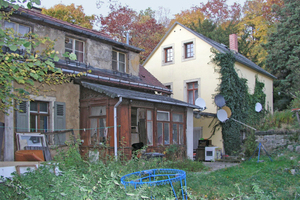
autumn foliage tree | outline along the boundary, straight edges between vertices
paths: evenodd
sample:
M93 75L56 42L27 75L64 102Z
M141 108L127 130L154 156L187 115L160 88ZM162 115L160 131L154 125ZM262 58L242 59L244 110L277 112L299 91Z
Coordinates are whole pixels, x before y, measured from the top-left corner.
M114 39L121 42L126 43L126 37L128 32L130 36L129 44L140 48L146 50L141 53L141 63L145 60L155 47L161 39L165 32L165 27L161 24L157 23L155 18L155 13L149 8L145 10L138 13L132 9L127 6L118 5L110 6L111 12L105 17L101 15L98 17L100 25L100 31L111 36Z
M228 0L209 0L206 4L202 3L201 2L199 7L197 6L198 9L203 13L206 18L211 20L218 24L219 25L224 25L229 21L239 21L241 14L241 5L237 3L232 4L234 5L228 6L227 1Z
M196 7L193 7L187 10L181 11L181 13L176 14L174 19L172 20L171 21L170 25L174 24L176 21L182 24L187 26L191 24L196 24L200 22L201 24L205 18L205 17L202 11Z
M239 28L241 32L248 35L247 40L251 41L252 47L245 56L246 56L255 62L262 67L266 66L265 65L265 61L267 54L266 50L262 46L267 42L268 36L268 32L274 27L277 20L275 13L272 9L272 5L277 5L281 7L283 6L283 0L253 0L251 1L246 1L243 10L244 17L242 19L239 24Z
M92 29L95 20L95 16L93 15L89 16L85 15L83 7L80 5L75 7L74 3L70 4L72 5L67 5L67 6L62 4L58 4L48 9L43 8L42 13L61 20L74 24L90 29Z
M201 3L199 6L195 6L188 10L183 11L179 14L175 15L175 19L171 22L177 21L197 32L198 32L207 37L220 43L222 43L228 46L229 44L229 35L233 33L238 33L238 27L237 25L239 21L241 13L241 6L235 3L234 5L230 6L226 5L226 0L210 0L205 4Z

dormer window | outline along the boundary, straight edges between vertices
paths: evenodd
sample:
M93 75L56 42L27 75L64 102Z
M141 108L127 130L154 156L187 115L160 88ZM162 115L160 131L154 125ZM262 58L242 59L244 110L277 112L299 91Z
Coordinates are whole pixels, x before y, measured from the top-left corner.
M5 21L4 24L4 28L10 28L14 29L15 33L19 34L21 37L30 32L30 27L22 25L17 23Z
M73 38L66 37L65 40L65 52L74 53L77 57L77 61L82 62L84 62L84 42L76 39L71 39Z
M30 32L30 27L19 24L18 23L5 21L4 24L4 28L7 29L13 29L16 37L24 38L24 36ZM22 45L22 46L19 47L18 50L20 54L23 54L23 50L27 49ZM20 50L22 51L19 51Z
M120 72L126 73L126 54L118 51L114 51L113 49L112 54L112 69L115 70L119 71Z

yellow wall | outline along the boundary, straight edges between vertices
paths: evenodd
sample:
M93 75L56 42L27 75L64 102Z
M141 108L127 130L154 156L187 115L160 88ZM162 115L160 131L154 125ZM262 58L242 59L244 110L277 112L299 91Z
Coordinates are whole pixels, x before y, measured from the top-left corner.
M250 68L249 68L246 66L237 62L235 66L236 70L237 74L238 72L239 77L246 78L248 81L249 93L252 94L254 93L255 81L255 76L257 75L259 81L264 83L265 85L263 90L266 95L265 108L266 109L270 111L272 114L273 110L273 79Z
M188 82L198 81L198 95L205 100L207 109L203 112L215 113L217 112L217 108L214 102L214 97L217 93L216 89L218 88L220 74L216 72L217 66L211 62L211 57L214 53L211 53L211 46L181 26L177 24L169 33L164 40L143 66L149 71L159 80L163 83L171 85L171 89L173 90L173 98L185 101L187 101L186 84ZM253 94L253 90L255 81L255 75L259 73L239 63L236 63L236 68L240 77L247 78L250 90ZM211 128L208 127L213 118L206 118L202 117L199 119L194 119L194 127L202 127L203 138L207 138L211 136ZM259 80L265 83L265 92L267 95L266 101L271 108L273 108L272 99L272 87L273 83L272 79L264 75L260 74L258 76ZM193 40L194 46L194 59L185 60L183 55L184 49L184 43L188 42ZM166 64L162 61L164 60L163 49L172 45L174 53L173 52L174 60L172 64ZM221 130L218 130L212 137L212 144L219 147L223 148Z

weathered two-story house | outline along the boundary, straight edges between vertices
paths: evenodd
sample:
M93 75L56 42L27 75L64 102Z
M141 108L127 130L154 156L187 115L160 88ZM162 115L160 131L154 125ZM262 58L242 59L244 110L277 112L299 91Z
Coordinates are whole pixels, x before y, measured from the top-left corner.
M192 158L193 109L199 107L192 104L174 99L160 94L172 94L169 90L145 69L139 65L139 53L143 50L130 45L118 42L94 30L88 29L66 22L44 15L37 11L20 8L19 10L14 12L9 21L0 21L2 28L13 28L20 33L33 32L41 36L47 36L55 41L54 49L59 52L60 60L54 64L65 73L77 74L81 72L92 71L84 76L72 78L70 83L58 85L43 86L45 90L38 96L31 95L32 101L21 102L16 112L11 111L8 115L0 114L0 122L4 123L5 127L2 146L2 161L14 160L14 152L22 149L50 148L51 157L53 156L52 147L64 145L72 132L81 142L80 149L82 155L95 155L95 150L105 147L109 154L116 155L121 146L126 155L131 155L132 143L142 143L148 146L147 151L161 152L166 147L172 144L176 144L185 148L188 156ZM74 52L77 56L77 61L65 60L62 55L66 52ZM43 83L35 82L37 87Z
M209 126L212 120L216 115L218 109L214 101L214 96L219 93L217 90L220 83L220 73L215 69L219 69L212 61L213 54L211 50L213 48L222 53L233 51L236 60L235 67L236 71L240 77L247 79L249 93L253 95L255 84L256 75L259 81L264 83L264 92L266 95L265 109L273 112L273 79L276 77L261 68L238 52L237 38L234 34L230 36L230 49L224 45L210 39L192 30L177 22L176 21L143 64L145 68L166 86L173 91L173 97L189 103L194 104L196 99L200 97L206 102L207 109L203 112L200 119L194 118L194 149L197 148L199 138L211 138L212 144L223 149L223 142L221 130L212 135L212 127Z

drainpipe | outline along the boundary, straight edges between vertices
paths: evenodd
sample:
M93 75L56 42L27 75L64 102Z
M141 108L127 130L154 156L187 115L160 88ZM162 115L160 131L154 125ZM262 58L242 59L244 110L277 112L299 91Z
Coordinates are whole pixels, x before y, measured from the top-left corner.
M119 97L119 100L114 107L114 150L115 158L117 161L117 108L122 101L122 97Z

